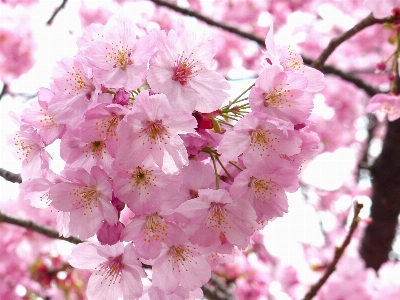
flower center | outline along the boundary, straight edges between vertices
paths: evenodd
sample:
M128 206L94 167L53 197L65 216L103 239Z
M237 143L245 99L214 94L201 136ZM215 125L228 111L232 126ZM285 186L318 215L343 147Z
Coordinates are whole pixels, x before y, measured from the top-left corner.
M118 281L119 284L121 282L122 260L122 254L114 258L111 258L107 261L99 265L96 269L97 272L96 275L100 275L104 278L101 282L101 284L105 282L109 285L114 284Z
M276 197L277 195L275 191L279 190L280 189L275 187L278 186L273 182L255 178L256 177L251 177L250 181L250 185L251 185L255 194L255 199L265 204L268 201L270 201L270 198L275 196Z
M14 138L14 145L18 147L16 153L18 156L20 160L25 160L27 164L28 163L28 159L31 153L35 146L35 144L30 144L29 141L20 136L21 135L16 134L16 135Z
M156 241L160 240L163 241L168 234L167 232L168 228L168 227L162 218L156 213L146 217L146 221L144 227L144 232L145 236L144 241L146 241L150 243L153 238Z
M291 105L288 100L289 99L294 96L292 95L294 94L290 94L290 89L284 89L284 87L281 83L279 86L274 88L271 92L267 93L263 93L262 95L264 99L264 106L267 107L279 108L283 108L286 106L290 107Z
M102 158L104 153L105 154L107 153L105 149L105 143L102 141L93 141L95 142L88 143L86 144L86 148L82 151L85 153L85 157L89 157L90 155L93 159L96 157Z
M177 81L184 87L187 86L189 80L198 75L198 71L196 68L196 63L198 63L198 61L191 58L193 54L192 52L189 56L190 57L185 57L184 54L184 50L178 57L178 59L174 61L175 63L174 67L173 68L173 73L172 80Z
M147 190L146 189L148 185L151 185L156 186L155 181L154 183L156 176L152 175L153 171L151 170L147 170L140 167L137 167L135 171L133 173L131 178L133 178L128 182L133 185L132 190L133 193L136 187L138 187L139 188L138 193L141 194L141 189Z
M142 132L145 133L150 144L157 143L161 143L165 141L165 138L169 138L168 132L167 128L169 127L162 124L162 120L157 120L155 121L147 121L146 124L147 126L144 128L142 128Z
M272 136L270 131L269 130L265 130L261 128L259 128L251 132L250 145L253 149L253 151L256 150L263 152L270 149L275 150L274 146L273 145L274 142L279 142L278 138ZM260 153L260 156L262 156L262 153Z
M227 226L228 222L227 218L227 214L224 208L225 204L217 203L212 202L210 206L208 217L207 217L205 225L206 226L211 230L220 229L225 229Z
M71 205L78 209L84 208L85 212L84 213L85 216L87 211L92 212L93 212L93 209L98 207L98 200L99 192L93 187L83 186L85 187L80 187L73 190L70 194L74 194L76 196L75 201L76 202Z
M107 48L108 52L106 56L106 61L107 63L112 62L113 64L113 68L117 68L117 67L121 68L125 71L126 66L132 64L132 62L130 58L132 52L132 48L128 45L123 45L121 40L118 45L112 41L111 46L112 44L111 50Z

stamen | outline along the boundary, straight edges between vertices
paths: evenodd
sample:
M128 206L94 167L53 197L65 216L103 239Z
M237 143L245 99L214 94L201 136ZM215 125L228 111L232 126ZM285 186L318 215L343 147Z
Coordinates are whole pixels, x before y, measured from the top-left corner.
M184 51L179 55L177 60L175 60L175 65L173 68L173 73L172 80L177 81L184 87L186 86L189 80L198 75L198 71L200 71L196 69L196 63L198 63L198 60L191 59L191 56L195 53L192 53L187 57L184 56Z

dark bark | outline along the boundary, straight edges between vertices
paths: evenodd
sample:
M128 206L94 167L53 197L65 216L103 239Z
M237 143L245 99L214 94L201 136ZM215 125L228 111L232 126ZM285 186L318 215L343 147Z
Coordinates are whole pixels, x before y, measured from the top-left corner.
M382 264L388 260L390 251L392 250L392 244L395 238L400 210L400 119L393 122L389 122L381 153L374 163L371 169L372 181L372 203L370 216L373 220L367 227L361 244L360 253L365 262L367 267L371 267L378 270Z

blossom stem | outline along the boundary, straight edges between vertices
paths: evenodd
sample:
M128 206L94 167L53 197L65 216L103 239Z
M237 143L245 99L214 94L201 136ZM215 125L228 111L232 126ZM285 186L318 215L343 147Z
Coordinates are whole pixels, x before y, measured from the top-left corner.
M234 162L233 161L229 161L229 163L241 171L245 170L239 166Z
M217 154L216 156L215 154L215 158L218 162L222 168L229 178L233 178L232 177L225 167L220 160Z
M254 84L253 84L250 86L237 97L227 106L229 107L233 104L237 103L238 102L243 100L239 99L245 94L253 87L256 85ZM246 99L248 99L247 97Z
M215 174L216 184L216 190L220 189L219 188L219 177L216 164L215 159L215 155L210 152L209 151L210 155L210 156L212 160Z

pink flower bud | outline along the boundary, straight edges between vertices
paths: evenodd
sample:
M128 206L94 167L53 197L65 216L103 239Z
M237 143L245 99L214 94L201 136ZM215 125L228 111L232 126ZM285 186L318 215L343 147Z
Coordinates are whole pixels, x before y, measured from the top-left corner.
M123 89L121 89L117 91L114 97L115 104L116 103L121 105L125 105L128 104L130 95L128 95L130 94Z
M110 225L106 222L104 222L100 229L97 232L97 237L99 241L102 245L108 244L109 245L113 245L117 243L119 241L121 233L124 228L123 224L119 222L118 223L114 225Z

